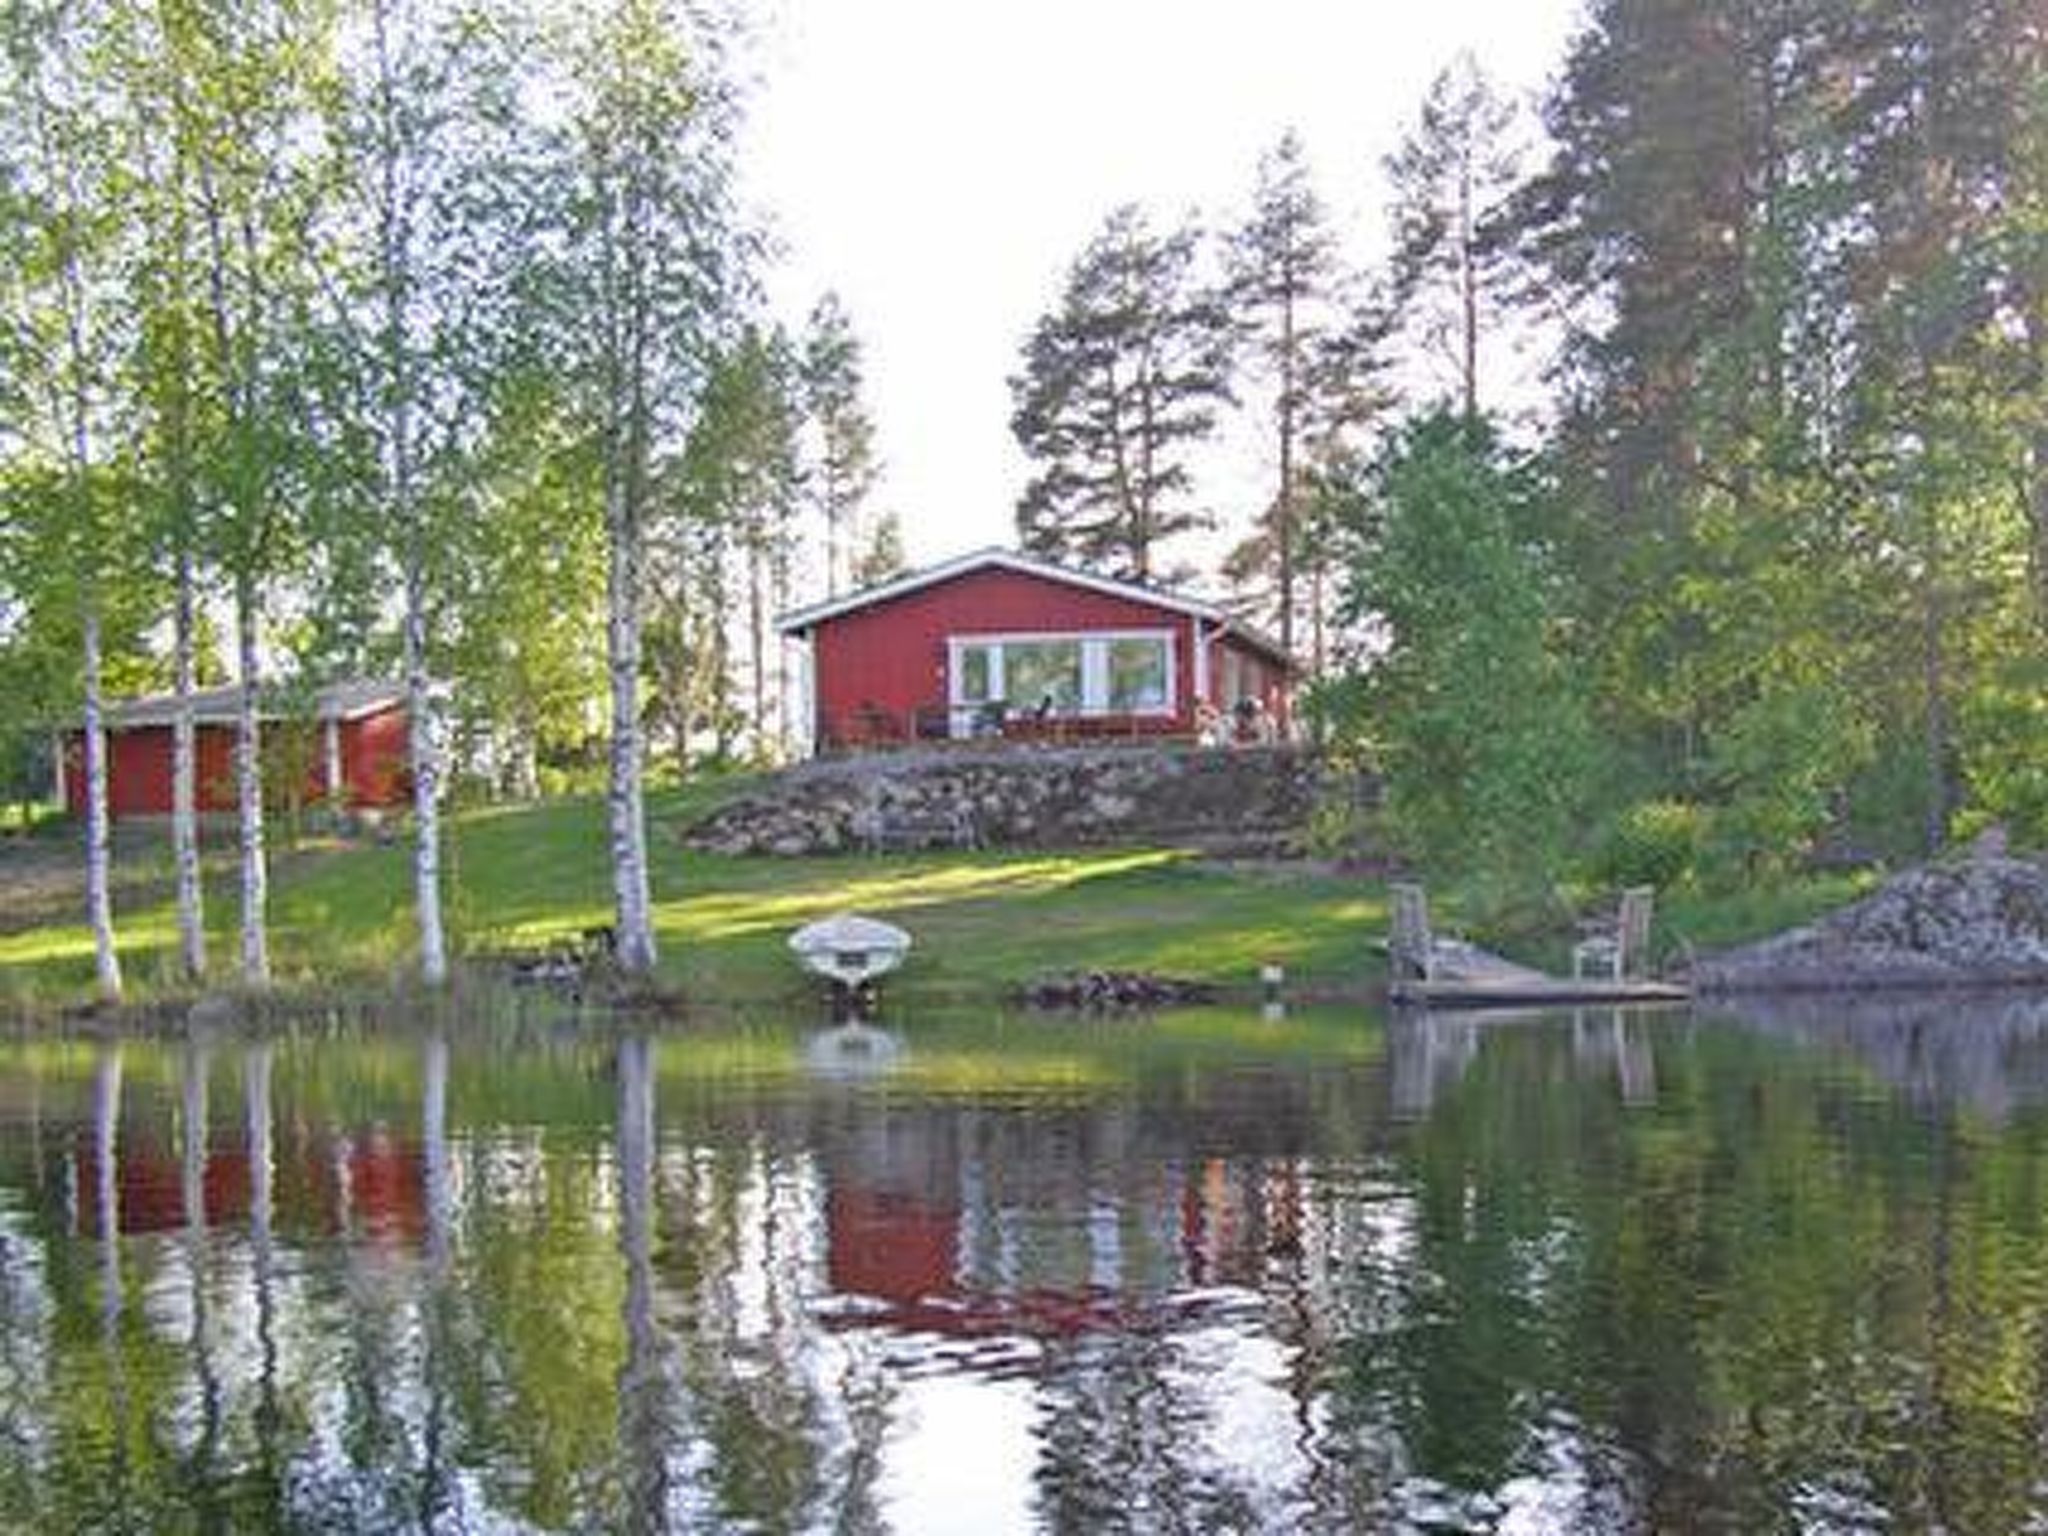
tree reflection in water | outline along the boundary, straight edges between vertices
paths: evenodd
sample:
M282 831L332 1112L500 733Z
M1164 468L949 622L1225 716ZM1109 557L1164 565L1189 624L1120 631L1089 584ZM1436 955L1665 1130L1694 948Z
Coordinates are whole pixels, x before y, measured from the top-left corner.
M2021 1527L2044 1518L2036 1468L2048 1409L2048 1006L1915 1004L1864 1017L1813 1001L1721 1020L1593 1012L1542 1019L1302 1019L1239 1034L1226 1019L933 1031L825 1070L811 1034L760 1030L542 1040L513 1050L492 1030L175 1045L0 1047L0 1527L611 1529L1153 1529Z

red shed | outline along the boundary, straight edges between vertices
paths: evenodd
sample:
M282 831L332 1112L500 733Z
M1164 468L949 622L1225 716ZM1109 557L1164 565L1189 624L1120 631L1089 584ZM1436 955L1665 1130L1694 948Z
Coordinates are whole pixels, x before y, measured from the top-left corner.
M314 695L311 715L267 706L262 715L267 725L305 728L317 733L308 744L306 798L348 808L387 808L402 805L408 797L406 691L401 684L348 680L323 687ZM110 815L116 818L166 816L172 812L174 694L165 693L110 704L104 715L108 747ZM236 809L233 759L240 688L229 685L194 691L192 696L196 733L196 799L201 813L230 812ZM68 808L85 804L82 731L73 731L66 742L63 787Z
M987 548L785 616L782 633L808 645L806 687L811 739L820 750L855 744L980 735L1123 735L1268 734L1288 727L1292 666L1279 647L1213 603L1179 593L1072 570L1007 550Z

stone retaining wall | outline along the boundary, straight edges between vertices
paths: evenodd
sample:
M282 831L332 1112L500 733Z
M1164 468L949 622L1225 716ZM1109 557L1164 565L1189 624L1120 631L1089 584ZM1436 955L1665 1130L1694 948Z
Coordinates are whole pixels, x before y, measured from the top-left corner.
M813 761L790 769L682 831L684 845L711 852L792 855L935 846L1050 847L1127 842L1187 844L1233 853L1298 851L1321 784L1316 758L1289 746L1233 749L1131 746L1011 747L957 747Z

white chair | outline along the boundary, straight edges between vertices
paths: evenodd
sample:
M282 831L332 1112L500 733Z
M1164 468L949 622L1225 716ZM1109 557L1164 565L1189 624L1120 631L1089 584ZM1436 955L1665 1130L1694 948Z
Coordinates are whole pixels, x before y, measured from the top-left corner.
M1588 971L1605 972L1614 982L1641 976L1644 972L1648 955L1654 895L1652 887L1640 886L1623 890L1612 923L1603 923L1598 931L1574 944L1572 951L1572 974L1575 979L1585 976Z

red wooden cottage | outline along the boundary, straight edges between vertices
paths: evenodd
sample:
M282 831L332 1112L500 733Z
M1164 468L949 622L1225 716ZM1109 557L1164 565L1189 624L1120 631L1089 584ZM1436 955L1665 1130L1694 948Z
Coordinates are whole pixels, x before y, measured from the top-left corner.
M265 708L263 718L269 728L311 729L305 798L343 809L388 808L402 805L408 797L406 691L401 684L350 680L319 689L310 712ZM111 817L168 816L172 812L175 694L165 693L110 704L104 715L109 767L108 800ZM195 691L196 800L201 813L231 812L236 808L233 759L240 688L229 685ZM65 743L63 789L67 808L85 805L82 731L73 731Z
M809 647L804 675L810 739L819 750L917 739L1005 735L1252 735L1284 730L1289 720L1292 667L1280 648L1215 604L1166 590L1068 569L1028 556L992 547L784 616L779 630Z

